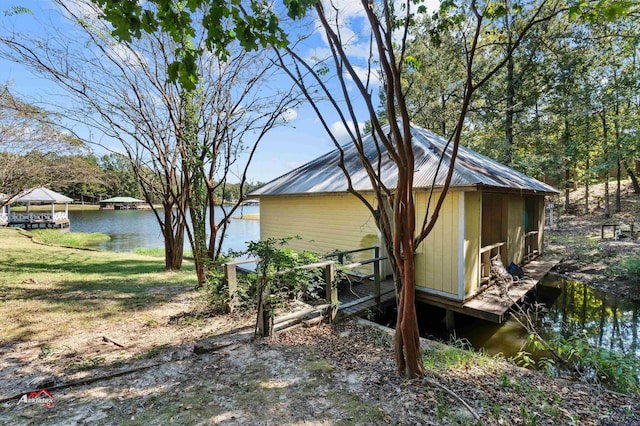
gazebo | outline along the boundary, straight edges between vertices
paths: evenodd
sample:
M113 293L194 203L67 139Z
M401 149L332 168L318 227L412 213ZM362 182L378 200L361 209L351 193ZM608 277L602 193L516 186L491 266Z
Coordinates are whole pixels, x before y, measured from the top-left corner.
M138 199L130 197L115 197L107 199L99 201L100 209L107 209L122 210L137 209L139 204L145 203L145 201Z
M73 199L44 187L37 187L28 189L9 199L7 206L8 225L29 228L35 228L46 227L44 228L68 227L70 224L68 212L68 204L74 201ZM47 213L41 212L31 213L31 204L51 204L51 211ZM22 203L26 204L26 213L12 213L10 209L10 205L16 203ZM65 211L56 212L55 205L64 203L65 207Z

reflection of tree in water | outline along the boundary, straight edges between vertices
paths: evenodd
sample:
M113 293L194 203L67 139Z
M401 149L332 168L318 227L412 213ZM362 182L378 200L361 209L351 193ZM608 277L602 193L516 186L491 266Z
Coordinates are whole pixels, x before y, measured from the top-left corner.
M633 353L640 355L638 351L638 313L640 306L630 300L594 289L583 283L555 278L562 280L561 285L562 293L550 308L548 319L545 323L546 333L559 333L566 338L586 332L586 336L592 344L611 350L616 350L626 354Z

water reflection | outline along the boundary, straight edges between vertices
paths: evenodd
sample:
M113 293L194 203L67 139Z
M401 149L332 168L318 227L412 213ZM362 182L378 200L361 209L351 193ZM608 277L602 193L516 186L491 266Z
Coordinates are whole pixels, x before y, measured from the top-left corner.
M138 248L162 248L164 243L157 220L151 210L92 210L88 211L70 211L71 231L80 232L101 232L110 236L111 240L99 244L96 248L112 251L132 251ZM225 252L229 249L238 250L245 250L247 241L258 240L260 236L260 226L258 220L251 220L231 219L227 231L223 245ZM248 206L243 208L243 214L259 213L259 206ZM185 235L185 248L190 249L188 240ZM221 209L216 214L222 214Z
M584 333L591 344L624 353L640 356L638 325L638 316L640 305L630 300L594 289L583 283L568 280L556 275L547 275L537 288L532 301L541 302L547 311L540 315L537 321L540 333L546 337L561 335L565 337ZM457 338L465 338L477 349L481 348L491 355L502 354L508 357L514 356L521 350L532 351L528 346L528 333L513 317L501 325L457 314L454 333ZM445 329L442 320L442 311L420 316L421 333L425 336L448 340L450 335ZM424 307L422 311L435 309L430 307Z

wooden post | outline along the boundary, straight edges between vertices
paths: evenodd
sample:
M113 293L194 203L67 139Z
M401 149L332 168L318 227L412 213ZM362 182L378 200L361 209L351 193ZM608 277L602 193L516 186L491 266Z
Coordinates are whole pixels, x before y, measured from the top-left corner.
M325 279L326 299L329 304L328 313L328 319L330 323L334 322L337 315L338 305L338 293L337 284L335 281L336 274L335 271L335 263L331 262L325 266Z
M223 264L224 278L227 285L227 294L229 299L226 310L227 310L227 313L232 313L238 305L237 292L237 276L236 265L232 263L233 264Z
M445 322L446 328L447 330L451 330L455 328L455 312L451 310L447 309L446 311L445 318Z
M257 331L258 335L265 337L271 336L273 334L274 322L274 317L271 304L271 296L268 282L267 282L262 292L262 296L259 300L257 326Z
M482 253L482 263L483 265L482 278L489 277L490 275L490 251L485 251L487 252Z
M375 299L376 305L380 305L381 301L381 287L380 266L380 262L379 258L380 252L380 247L374 247L374 258L376 259L373 264L374 274L374 279Z

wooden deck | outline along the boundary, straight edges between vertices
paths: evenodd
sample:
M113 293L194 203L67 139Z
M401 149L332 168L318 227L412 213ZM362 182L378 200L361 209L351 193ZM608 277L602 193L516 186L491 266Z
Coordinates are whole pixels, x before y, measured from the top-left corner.
M544 257L533 261L523 267L525 278L520 280L511 287L506 295L502 295L499 288L495 285L490 287L462 303L458 301L434 295L421 291L417 292L417 300L452 311L498 323L503 322L509 309L515 304L522 301L528 292L532 290L540 281L561 259L557 257Z
M360 316L364 314L369 310L377 306L375 295L375 287L373 281L368 279L361 283L354 284L350 287L339 292L339 301L341 302L338 308L338 317L341 318ZM394 284L392 279L381 281L380 286L381 291L380 300L380 306L386 306L395 303L395 293Z

